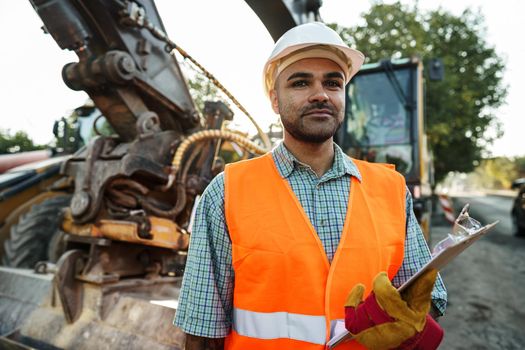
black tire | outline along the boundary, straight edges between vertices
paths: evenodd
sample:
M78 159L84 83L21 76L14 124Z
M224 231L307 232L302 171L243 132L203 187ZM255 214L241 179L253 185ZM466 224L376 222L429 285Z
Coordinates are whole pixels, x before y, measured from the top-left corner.
M27 268L33 268L37 262L49 260L50 243L55 235L60 232L60 227L63 216L63 209L69 206L71 199L71 195L57 195L31 207L30 211L21 216L17 224L13 225L10 229L10 238L4 242L4 248L5 252L2 261L3 265L12 267Z
M512 230L515 236L520 237L524 237L525 235L525 228L519 226L518 221L517 214L513 212L512 215Z

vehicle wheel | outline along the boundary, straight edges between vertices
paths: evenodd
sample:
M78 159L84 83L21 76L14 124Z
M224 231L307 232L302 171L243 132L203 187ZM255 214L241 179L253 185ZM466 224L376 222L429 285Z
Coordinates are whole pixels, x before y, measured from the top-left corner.
M512 232L517 236L525 236L525 228L519 226L518 223L518 219L516 215L516 214L513 213L512 216Z
M33 206L29 211L21 217L17 224L13 225L10 230L10 235L9 239L5 241L4 246L5 253L2 260L3 265L12 267L29 268L33 268L38 261L49 260L49 251L53 251L50 246L50 242L52 241L55 234L59 235L60 227L63 218L62 209L70 205L71 195L58 195Z

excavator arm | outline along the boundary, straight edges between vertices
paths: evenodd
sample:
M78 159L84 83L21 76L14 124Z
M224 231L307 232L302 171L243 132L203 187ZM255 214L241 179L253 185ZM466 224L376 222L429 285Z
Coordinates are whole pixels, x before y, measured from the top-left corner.
M264 24L275 42L288 30L297 25L314 21L321 21L319 10L322 5L322 0L291 0L271 1L249 0L245 0L246 2L258 16Z
M31 0L33 7L43 21L45 30L49 33L61 48L73 51L77 54L80 62L70 63L63 67L62 76L67 86L74 90L85 90L119 136L123 142L131 141L137 136L136 122L145 112L153 112L159 117L161 130L176 130L185 134L199 125L199 117L194 104L175 58L166 47L166 43L154 36L148 29L138 27L135 22L145 21L164 32L164 27L153 1L149 0L132 1L110 0Z

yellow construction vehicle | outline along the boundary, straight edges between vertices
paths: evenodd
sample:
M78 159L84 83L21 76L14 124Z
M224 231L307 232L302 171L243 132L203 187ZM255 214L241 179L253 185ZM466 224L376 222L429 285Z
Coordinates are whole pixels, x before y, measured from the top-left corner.
M394 164L397 171L404 175L413 199L414 211L427 240L429 239L431 212L431 197L433 181L433 166L432 155L428 148L424 122L424 91L423 65L420 59L415 57L409 59L387 60L377 63L365 64L352 80L347 87L346 113L344 122L335 139L346 153L352 157L369 161Z

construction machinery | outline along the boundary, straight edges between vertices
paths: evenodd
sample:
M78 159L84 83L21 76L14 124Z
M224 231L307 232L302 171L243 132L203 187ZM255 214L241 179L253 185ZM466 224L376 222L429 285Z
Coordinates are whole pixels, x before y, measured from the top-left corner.
M270 148L268 138L258 127L260 142L256 144L237 132L225 130L224 123L234 115L222 101L208 101L202 114L196 109L173 51L191 61L230 98L241 111L247 112L214 77L167 36L153 0L31 0L31 4L44 23L44 28L62 49L75 52L79 61L64 66L61 77L70 89L85 91L111 127L112 134L97 133L95 137L75 153L31 169L27 173L19 169L0 179L2 199L10 195L11 203L0 202L2 215L3 262L6 267L0 268L0 345L13 348L76 349L143 348L178 349L183 347L184 334L172 325L189 239L188 230L196 200L210 181L225 165L218 152L225 141L243 148L251 155L259 154ZM321 1L289 0L267 2L246 0L275 38L297 24L318 19Z
M150 0L30 0L47 31L61 48L74 51L80 60L63 67L62 78L70 88L87 92L94 104L78 109L79 116L106 119L112 132L106 133L95 128L96 136L72 155L47 160L0 175L0 242L5 249L2 258L5 267L0 268L0 345L16 348L72 348L76 349L137 348L178 349L183 347L184 334L171 324L176 307L189 239L189 227L196 200L214 175L222 170L225 162L239 158L230 155L241 146L247 150L245 156L264 152L269 146L268 137L259 130L259 143L255 144L238 132L224 129L225 122L234 116L227 105L219 101L209 101L201 114L196 108L173 52L177 52L193 63L229 97L234 98L216 79L167 36L154 3ZM393 164L405 177L414 198L414 209L424 231L428 234L430 214L429 194L432 181L432 164L425 137L422 63L416 58L365 65L347 87L346 118L335 139L351 157ZM260 1L245 0L265 25L274 40L294 25L319 19L321 1L303 0ZM55 127L55 133L70 139L63 122ZM248 112L233 98L240 111Z
M345 121L336 136L336 140L345 152L352 157L369 161L394 164L397 171L404 175L409 189L412 195L414 211L428 242L429 239L431 208L431 198L433 179L433 167L432 156L427 144L424 123L424 88L423 65L420 59L416 57L408 59L387 60L377 63L365 64L347 86Z

